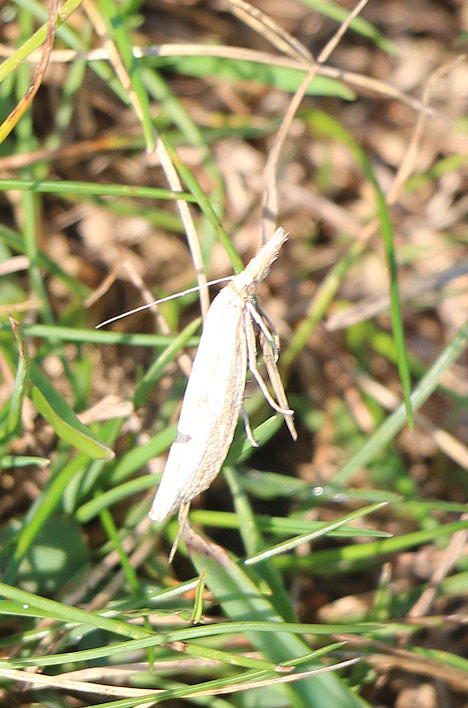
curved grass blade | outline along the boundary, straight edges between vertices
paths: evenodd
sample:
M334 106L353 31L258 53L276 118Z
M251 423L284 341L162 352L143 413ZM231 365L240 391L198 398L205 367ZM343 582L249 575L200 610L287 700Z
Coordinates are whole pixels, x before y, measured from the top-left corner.
M157 485L159 475L147 474L113 487L105 492L101 492L98 496L79 507L75 513L76 520L81 523L87 523L109 507L123 500Z
M31 370L32 400L37 410L51 425L59 437L93 459L112 459L114 455L113 451L96 438L85 425L81 423L69 405L50 383L36 364L32 363Z

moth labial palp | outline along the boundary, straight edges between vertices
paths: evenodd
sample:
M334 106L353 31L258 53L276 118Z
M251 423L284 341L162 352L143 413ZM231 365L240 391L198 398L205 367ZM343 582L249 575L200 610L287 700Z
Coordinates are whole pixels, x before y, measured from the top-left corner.
M189 505L193 498L208 487L219 472L228 452L243 403L247 369L249 368L271 407L283 416L293 438L297 438L293 418L276 364L277 346L268 320L256 306L255 298L259 284L267 277L270 269L287 237L286 231L280 227L241 273L237 274L217 295L210 306L183 399L175 440L170 449L165 469L150 512L150 518L160 522L179 509L181 527L185 522ZM266 368L277 400L273 399L257 368L257 350L254 324L258 325Z

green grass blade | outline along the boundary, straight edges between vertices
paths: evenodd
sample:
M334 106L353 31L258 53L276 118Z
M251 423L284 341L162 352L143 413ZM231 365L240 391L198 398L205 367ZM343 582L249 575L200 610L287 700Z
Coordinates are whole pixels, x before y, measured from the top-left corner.
M403 426L405 422L405 415L406 409L403 403L385 420L363 446L356 455L351 458L334 477L333 483L341 487L359 468L364 466L375 457L376 453L391 441ZM411 395L412 410L418 410L436 389L445 370L449 368L461 354L466 345L468 337L468 320L462 326L449 344L442 352L416 387Z
M244 265L234 248L229 237L219 221L217 213L213 208L210 201L201 188L192 172L186 166L181 160L170 142L163 135L162 139L174 165L179 173L180 176L196 199L198 205L203 213L215 230L221 243L225 249L230 259L235 272L239 272L244 269Z
M327 535L338 538L388 538L394 534L377 529L361 527L355 527L343 525L331 530L326 522L312 521L294 516L284 517L270 516L255 514L255 522L260 530L275 536L284 536L304 534L321 531L327 527ZM239 530L240 525L238 513L198 509L190 512L190 519L199 525L216 528ZM463 505L458 505L456 509L449 509L462 513Z
M41 529L54 510L60 503L63 492L67 485L81 470L87 461L86 455L78 455L65 465L42 493L37 505L32 509L18 537L12 557L5 574L5 580L8 584L13 582L21 562Z
M399 296L396 261L393 237L393 230L386 201L368 158L364 151L338 121L321 111L314 111L310 116L310 125L319 132L338 140L346 146L362 169L373 188L375 196L379 221L385 248L390 281L390 293L393 335L397 352L398 367L410 429L414 427L413 417L410 397L411 385L408 362L405 344Z
M148 636L148 632L140 627L119 620L111 619L49 599L28 592L0 582L0 595L32 609L36 608L45 613L52 619L61 620L67 623L71 622L80 625L89 625L118 635L136 639ZM52 656L48 659L57 659L57 656ZM132 645L132 642L126 644Z
M147 152L152 153L155 148L155 133L150 113L150 106L149 101L138 64L133 55L132 46L122 15L113 0L98 0L101 11L101 16L107 26L109 36L115 43L128 73L135 96L139 107L134 106L137 116L141 122L143 130Z
M58 181L54 180L30 179L1 179L0 184L0 191L14 190L60 195L66 195L71 194L83 196L106 196L129 197L141 199L157 199L173 201L181 199L190 202L196 202L195 196L186 192L178 192L167 189L143 186L118 184L105 184L67 180Z
M75 514L76 520L81 523L87 523L111 506L121 501L157 485L158 479L157 475L146 474L113 487L105 492L101 492L93 499L87 502L78 508Z
M375 43L375 45L392 56L396 56L399 52L398 46L386 37L372 24L361 17L356 17L351 22L349 26L351 30ZM336 3L328 0L298 0L323 15L336 21L341 24L348 16L348 10Z
M86 426L82 424L66 401L56 390L42 373L38 366L33 363L31 367L32 400L37 410L52 426L59 437L93 459L112 459L114 455L113 451L97 439Z
M15 338L18 351L18 362L13 390L10 397L7 416L0 427L0 441L8 438L15 432L20 432L21 422L22 406L26 388L29 370L29 357L16 321L10 318L10 322L12 327Z
M306 74L305 70L267 64L240 59L234 59L212 56L174 56L170 57L145 58L145 62L156 64L158 70L166 68L189 76L212 77L217 81L241 82L250 81L291 93L294 93L298 89ZM346 86L335 80L322 76L315 76L309 84L306 93L308 95L333 96L346 100L354 100L355 96L354 92ZM203 55L203 47L199 53Z
M264 560L297 548L298 546L327 534L356 519L376 511L385 506L388 502L380 502L354 511L328 524L326 524L320 529L306 533L267 549L267 550L252 556L245 561L246 565L252 565Z
M48 466L50 462L49 459L35 456L19 456L5 455L0 457L0 469L18 469L36 465L40 467Z
M246 621L261 616L266 624L271 623L272 629L281 625L282 619L274 610L267 597L261 592L254 581L234 560L218 547L214 553L202 552L199 547L191 547L191 558L199 573L206 572L207 585L216 599L221 605L225 614L233 621ZM301 707L328 708L332 702L334 708L363 707L363 702L353 694L331 673L300 681L284 689L288 697L288 705ZM308 651L307 644L299 637L279 632L273 637L257 632L251 632L245 627L252 644L261 652L262 656L278 664L301 656Z
M133 402L136 409L145 404L148 397L152 392L166 369L168 364L172 362L180 351L184 348L200 326L201 320L197 318L184 328L181 333L176 336L173 341L160 355L147 370L138 385L133 396Z
M453 522L385 539L348 546L342 548L315 552L303 557L285 555L276 559L279 568L287 572L295 573L302 570L319 574L335 574L367 564L374 565L378 563L381 556L391 553L395 553L421 545L434 542L439 539L443 539L447 542L455 532L468 528L468 520Z
M27 40L23 44L14 54L3 62L0 66L0 82L17 69L20 64L35 50L39 48L45 41L47 33L47 24L45 24L39 29ZM67 0L59 10L57 18L57 28L58 30L76 9L82 4L82 0ZM15 0L15 3L21 6L19 1ZM43 8L45 16L48 12Z
M175 439L177 426L174 424L166 427L145 443L129 449L127 453L121 457L113 467L108 478L110 484L115 485L119 484L133 473L139 470L147 464L149 460L164 453L169 447Z
M114 344L128 345L140 347L159 348L165 348L172 343L177 335L143 334L136 333L136 334L98 330L82 329L78 328L46 325L32 325L24 324L20 327L26 335L32 337L39 337L48 340L54 337L66 341L82 343L101 344L116 345ZM193 337L186 342L186 346L191 347L196 347L199 342L199 337ZM0 332L9 330L9 326L0 324Z
M239 531L247 554L252 555L257 551L266 547L262 536L261 529L254 514L248 498L240 483L239 477L234 468L224 468L224 474L229 485L235 508ZM270 591L271 602L275 610L285 621L294 622L297 618L290 598L283 579L274 564L266 561L257 571Z

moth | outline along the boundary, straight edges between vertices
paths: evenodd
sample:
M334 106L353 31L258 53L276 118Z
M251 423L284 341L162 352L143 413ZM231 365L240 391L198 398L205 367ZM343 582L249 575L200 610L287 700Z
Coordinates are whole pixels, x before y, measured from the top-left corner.
M193 366L184 395L175 440L170 449L163 475L150 512L151 519L160 522L179 510L180 531L186 519L190 503L198 494L207 489L219 472L230 447L243 403L248 368L271 407L282 415L294 440L298 437L276 363L278 355L277 340L268 319L256 304L256 294L260 282L266 278L287 237L286 231L280 227L242 271L233 277L214 299L208 311ZM262 345L264 360L277 401L273 399L257 368L257 331ZM250 430L246 421L247 434L254 444Z

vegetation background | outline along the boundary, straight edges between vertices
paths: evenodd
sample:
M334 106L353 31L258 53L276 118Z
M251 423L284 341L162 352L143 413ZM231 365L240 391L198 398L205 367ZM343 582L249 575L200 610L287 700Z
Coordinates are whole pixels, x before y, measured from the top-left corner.
M58 11L56 1L16 0L1 5L0 126L0 461L1 467L0 700L4 706L71 706L203 705L219 708L395 706L401 708L468 706L468 515L467 241L468 68L463 49L468 37L468 6L464 1L370 0L347 27L351 3L320 0L120 0L67 0ZM222 474L192 506L190 548L182 544L172 566L166 562L178 521L152 525L147 515L174 433L180 403L200 329L200 299L206 312L207 289L95 331L96 323L145 302L239 270L256 251L273 221L287 228L290 238L258 296L283 340L280 366L300 436L295 444L249 381L246 403L260 448L252 450L240 425Z

